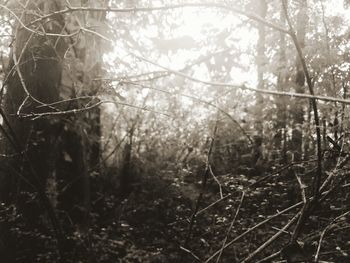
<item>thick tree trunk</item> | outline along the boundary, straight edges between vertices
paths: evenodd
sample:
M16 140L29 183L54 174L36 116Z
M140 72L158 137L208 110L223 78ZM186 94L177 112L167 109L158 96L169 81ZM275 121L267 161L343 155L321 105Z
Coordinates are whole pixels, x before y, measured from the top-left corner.
M36 118L36 114L54 111L54 108L46 105L58 101L62 67L61 62L64 54L65 44L61 38L54 36L49 36L33 32L34 30L45 30L46 33L61 33L63 21L56 17L39 27L33 27L33 31L28 30L18 25L15 34L16 38L12 48L12 56L8 71L2 116L4 120L4 133L8 134L7 139L2 141L0 147L4 154L14 157L1 160L3 173L0 179L1 189L0 202L8 207L15 206L17 211L22 217L21 230L25 231L43 228L43 216L47 214L58 239L58 245L62 246L63 239L58 219L52 206L46 194L46 180L54 172L55 166L56 150L51 148L56 139L58 130L55 119L42 117ZM21 243L11 243L13 236L10 229L14 225L5 219L0 226L0 254L5 256L7 262L13 262L16 254L30 244L31 251L27 255L26 262L34 262L42 244L32 236L23 238ZM22 23L27 24L37 17L32 14L32 10L39 10L44 13L55 11L57 7L56 2L36 1L30 1L20 17Z
M97 107L88 111L67 118L62 134L63 142L59 164L61 168L61 172L57 174L58 187L59 191L58 203L58 207L66 212L68 222L78 225L87 231L89 224L90 201L91 191L90 174L98 172L100 157L100 109ZM66 66L62 78L62 83L66 88L61 90L60 97L67 99L88 96L95 97L100 87L100 82L94 80L102 75L101 65L102 55L101 47L101 40L94 35L84 34L73 40L74 44L71 51L66 55L72 59L66 61ZM84 27L94 22L104 20L105 16L105 12L76 12L73 17L67 18L67 29L73 31L79 30L80 25L75 24L77 19ZM79 100L67 107L73 108L84 108L87 104L91 105L98 102L98 99L89 100ZM99 1L85 1L85 6L99 6ZM71 5L80 6L81 1L71 1ZM76 73L72 74L72 69Z
M100 50L100 41L94 36L75 36L71 39L35 33L19 26L12 51L13 55L7 78L3 117L8 124L3 132L7 135L8 141L2 140L1 153L15 156L11 158L1 159L0 184L0 201L6 208L13 204L23 217L23 231L31 231L36 228L43 232L47 225L43 219L47 215L56 233L61 254L68 251L61 231L60 222L55 213L55 209L46 194L48 178L58 183L58 208L66 212L61 213L68 223L73 222L73 225L65 224L65 230L74 229L76 224L88 230L90 206L90 170L99 165L100 112L99 108L72 116L55 118L54 116L40 117L35 114L51 112L86 106L86 102L62 103L53 106L47 105L60 100L86 95L95 96L100 84L92 79L101 75L100 61L102 57ZM5 222L0 225L0 255L8 255L5 262L11 262L16 252L28 248L30 253L26 254L26 262L35 262L37 254L44 245L32 238L25 240L16 248L10 230L12 225ZM76 18L83 22L86 14L92 16L93 22L97 20L96 14L104 20L104 13L97 12L93 14L84 13L68 16L53 16L44 24L32 26L33 30L41 30L46 33L67 34L76 30ZM23 15L19 14L23 24L27 24L38 17L31 14L40 10L45 15L60 9L61 0L53 1L31 0ZM84 88L81 93L77 94L77 87ZM71 42L68 50L65 41ZM80 41L89 45L81 45Z

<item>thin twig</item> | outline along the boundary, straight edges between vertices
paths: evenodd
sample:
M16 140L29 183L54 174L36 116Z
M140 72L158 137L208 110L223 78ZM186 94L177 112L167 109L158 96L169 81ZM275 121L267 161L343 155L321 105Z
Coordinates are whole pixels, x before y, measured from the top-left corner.
M316 133L317 155L317 171L314 177L313 183L315 200L317 203L320 193L320 189L322 173L322 150L321 137L320 122L318 114L317 103L316 99L314 97L310 99L312 106L314 117ZM291 22L287 8L286 0L282 0L283 9L287 22L289 26L290 35L292 39L302 65L303 71L305 76L309 91L310 95L313 96L315 95L314 90L313 83L308 69L306 63L305 58L303 54L302 48L297 37L294 29Z
M216 263L219 263L221 256L223 252L229 235L232 229L237 217L240 210L241 206L242 205L245 194L244 190L242 193L238 207L237 207L235 215L228 229L222 245L220 252L216 261Z
M301 164L301 163L317 161L318 160L307 160L309 161L292 162L282 167L276 171L261 178L255 182L253 183L249 186L250 188L254 187L260 183L267 180L268 179L278 174L279 174L284 171L295 165Z
M218 126L218 121L216 121L212 137L207 156L206 164L206 168L204 173L203 175L201 191L200 192L197 199L194 211L191 217L190 222L188 233L183 247L187 247L191 237L193 228L195 223L196 216L202 201L207 182L209 175L210 165L212 152L214 147L214 144Z
M244 232L229 242L224 246L224 250L225 249L229 247L236 242L254 230L265 224L275 218L292 210L298 207L304 203L301 202L299 202L295 204L273 215L260 222L252 227L248 229ZM220 253L221 249L219 249L219 250L212 254L204 263L208 263Z
M103 104L113 104L130 107L147 111L166 116L167 117L171 117L169 114L153 110L146 107L141 107L134 105L126 103L115 101L108 100L104 100L96 103L92 105L81 108L71 109L72 110L58 111L52 112L32 113L21 113L19 117L24 118L38 119L38 118L50 116L59 116L64 115L75 114L87 111L95 108Z
M271 237L264 243L252 253L241 262L244 263L245 263L249 261L255 257L255 256L261 252L266 248L275 240L289 228L298 218L300 216L301 212L298 212L283 228Z
M277 257L281 254L281 250L279 251L278 251L256 262L257 263L263 263L272 262L271 260Z
M211 86L218 87L228 87L232 88L237 89L247 90L264 94L272 95L277 96L284 96L293 98L294 97L319 100L331 102L337 102L343 104L350 104L350 99L344 99L318 95L312 94L308 94L288 92L273 91L264 89L253 88L248 86L244 84L238 84L219 82L210 81L206 80L202 80L188 75L179 71L168 68L152 61L141 56L131 52L126 52L133 56L141 60L168 71L175 75L177 75L194 82L200 83Z
M308 187L304 184L303 183L301 180L300 176L294 171L294 174L296 178L300 188L301 192L302 199L304 203L305 204L307 200L306 199L305 187L306 188Z
M223 201L232 196L233 196L233 193L229 193L231 194L228 194L222 198L217 200L209 205L202 209L197 212L197 216L203 213L207 210L219 203ZM184 219L173 222L172 222L167 225L173 225L179 222L185 221L189 221L187 222L191 221L186 218Z
M219 199L216 201L212 203L206 207L202 209L199 211L198 211L197 215L201 214L210 208L223 201L224 200L225 200L233 195L231 192L230 194L228 194L220 199Z
M30 28L29 27L30 24L34 24L32 22L27 25L24 24L21 18L16 15L13 11L4 5L0 4L0 8L2 8L6 10L12 14L18 22L22 28L23 28L34 34L42 36L46 36L63 37L72 37L78 34L79 34L82 29L78 29L78 30L70 34L65 34L49 33L44 31L40 31ZM48 15L52 16L55 12L53 12Z
M36 102L40 105L46 106L54 110L58 110L52 106L48 106L46 103L42 102L33 96L28 89L20 68L20 63L23 56L29 44L34 35L32 32L28 38L25 43L17 60L17 58L16 52L17 53L16 45L13 46L12 55L13 62L14 64L14 69L16 70L19 80L26 95L25 99L22 102L18 108L17 111L16 115L19 116L21 115L21 111L23 107L30 97L34 102ZM15 35L16 34L17 36L19 34L18 29L19 31L18 26L17 26Z
M181 246L179 246L179 248L189 254L198 261L201 262L200 258L190 250L185 248Z
M211 166L210 164L209 169L210 173L212 176L214 180L215 180L219 187L220 196L221 200L223 197L222 186L220 182L215 175L212 170Z
M275 218L292 210L304 204L303 203L302 201L301 201L269 217L250 228L235 238L225 245L224 249L228 248L229 247L236 242L254 230L270 221L274 218ZM336 187L336 185L333 189L326 191L322 193L322 197L320 200L320 202L324 201L331 193L335 191ZM207 259L204 263L208 263L210 261L220 253L220 250L218 250ZM307 203L314 201L314 197L310 197ZM345 173L343 178L345 179L349 174ZM323 189L321 186L321 191L323 191ZM349 185L345 185L350 187L350 184ZM301 211L301 215L303 214ZM346 187L345 186L341 186L344 187Z
M350 211L348 211L346 212L332 220L332 222L328 225L327 226L322 232L320 236L320 238L318 244L317 250L315 256L315 260L314 260L316 263L319 262L319 257L321 246L322 240L323 240L325 235L327 231L331 229L337 221L350 213Z
M281 32L288 33L288 30L278 25L264 19L252 13L246 12L234 7L226 5L214 3L185 3L187 4L170 5L166 6L150 7L144 7L122 8L117 8L109 7L103 8L95 7L74 7L69 5L64 9L53 12L47 15L42 16L24 26L27 27L34 24L42 21L49 18L57 15L61 15L66 13L79 12L89 12L93 11L114 12L126 13L147 12L160 11L176 9L189 8L195 8L199 7L206 8L216 8L223 9L227 11L240 14L265 25ZM5 6L0 5L1 8Z
M320 196L320 190L322 174L322 152L321 137L320 122L318 114L317 103L315 98L310 99L314 115L315 126L316 132L317 156L317 170L314 176L313 181L313 192L314 198L312 202L306 202L302 210L302 213L295 228L292 238L292 242L296 240L300 234L301 230L309 216L310 216L310 212L317 203ZM313 83L310 76L303 53L301 46L297 37L290 18L287 8L286 0L281 0L284 13L287 22L289 27L290 35L292 39L302 66L308 87L310 95L314 96L314 90Z

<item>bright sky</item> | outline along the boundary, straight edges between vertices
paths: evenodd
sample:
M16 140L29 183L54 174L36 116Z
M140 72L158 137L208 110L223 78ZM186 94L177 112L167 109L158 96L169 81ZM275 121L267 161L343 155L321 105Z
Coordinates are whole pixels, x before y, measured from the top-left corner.
M240 27L236 26L242 23L242 17L232 13L218 12L214 9L204 8L185 8L181 10L177 10L180 15L176 21L176 25L180 24L179 28L176 26L171 30L170 38L164 40L174 39L188 36L196 42L196 47L193 49L180 49L175 52L168 52L168 55L163 49L163 55L156 57L146 57L149 59L163 66L176 70L182 69L188 63L189 59L195 60L199 55L203 55L220 50L220 48L208 50L208 46L214 46L222 43L209 43L215 34L219 34L226 29L231 33L228 37L224 39L226 45L242 51L239 59L239 63L245 66L248 70L243 70L234 66L230 73L231 79L230 84L246 84L251 87L257 87L257 82L256 63L254 55L250 55L244 54L244 50L254 54L255 47L258 37L257 30L244 25ZM350 9L346 10L344 9L342 0L335 0L331 1L324 1L326 17L338 16L340 15L350 20ZM140 32L147 40L151 48L159 42L155 49L159 47L163 47L169 42L160 42L158 35L158 26L155 22L154 26L149 26L146 31ZM208 73L207 67L203 64L199 67L195 67L195 71L191 75L196 78L204 80L213 81ZM117 57L128 57L124 47L116 45L113 55L108 59L114 60ZM154 70L163 70L145 62L141 62L137 65L141 67L137 70L146 72ZM322 12L320 4L310 7L310 12L315 12L318 16ZM184 107L191 107L192 100L185 98L180 98ZM197 84L193 83L189 85L195 88ZM204 90L202 86L199 90L202 94ZM170 35L165 32L166 39ZM204 96L199 93L195 96ZM158 6L155 2L153 6ZM209 95L207 99L212 99Z
M330 3L326 4L325 3L326 9L327 14L332 15L343 15L347 18L349 19L350 13L350 9L346 10L345 8L344 10L344 5L343 0L332 0Z
M197 8L184 8L181 12L179 19L183 25L173 30L171 39L183 39L187 38L195 42L195 48L191 49L180 49L162 56L153 61L175 70L179 70L186 66L189 59L195 59L201 55L209 54L205 42L210 42L210 39L206 39L208 35L208 30L212 30L220 34L221 31L232 28L242 21L241 18L233 14L228 14L224 16L220 16L217 12L207 8L195 9ZM257 36L256 30L246 30L243 26L242 29L236 29L237 35L245 37L230 36L225 39L226 45L231 46L234 42L236 47L238 42L239 49L245 51L250 46L256 44ZM232 72L235 79L235 83L253 82L249 84L255 84L256 80L252 72L233 71ZM140 32L153 41L144 40L152 45L160 41L159 47L163 43L157 37L157 25L149 26L146 31ZM104 58L112 64L116 58L127 57L127 51L121 46L115 45L114 52ZM207 77L207 70L202 67L196 68L196 76L204 80L211 80ZM243 65L255 64L251 57L242 54L241 57ZM148 65L149 69L160 70L160 68ZM221 50L213 50L213 52Z
M182 15L177 19L182 22L182 26L172 32L175 39L178 36L191 36L194 40L202 39L206 33L204 32L206 27L216 28L216 29L220 30L233 27L242 21L240 17L232 13L228 13L224 16L219 16L217 11L207 8L183 8L181 12ZM332 1L325 1L326 15L331 16L342 15L346 18L350 18L350 9L346 10L343 6L343 0L334 0ZM257 41L257 37L256 31L252 31L242 28L240 35L239 44L243 50L248 46ZM171 64L172 65L182 66L188 58L188 54L184 52L183 56L179 55L172 57ZM151 38L157 38L157 25L149 27L145 35ZM153 1L154 6L161 5L160 1ZM119 56L121 50L117 50L114 53Z

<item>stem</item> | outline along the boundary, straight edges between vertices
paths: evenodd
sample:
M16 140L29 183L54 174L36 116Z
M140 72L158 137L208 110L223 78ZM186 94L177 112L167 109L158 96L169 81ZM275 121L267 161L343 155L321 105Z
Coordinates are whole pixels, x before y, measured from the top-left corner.
M217 130L218 122L218 118L215 124L215 125L213 134L209 149L207 156L206 169L203 175L202 184L202 188L197 199L195 209L191 217L190 222L189 230L185 241L184 247L187 248L187 246L190 240L192 233L193 228L195 224L195 220L200 206L201 205L208 178L210 174L210 160L214 145L215 138Z
M317 171L315 175L313 183L315 200L317 202L319 198L320 194L320 185L322 173L322 154L321 137L320 122L318 112L316 99L314 97L310 98L310 99L314 115L316 132L317 156ZM300 59L305 76L307 83L310 95L315 96L312 80L310 76L302 50L293 27L288 13L286 4L286 0L282 0L283 8L286 19L289 26L289 33L297 50L298 55Z

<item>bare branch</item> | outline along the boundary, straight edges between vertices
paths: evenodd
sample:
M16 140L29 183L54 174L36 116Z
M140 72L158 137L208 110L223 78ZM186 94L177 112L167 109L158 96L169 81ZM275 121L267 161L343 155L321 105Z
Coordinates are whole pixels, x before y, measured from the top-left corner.
M350 104L350 99L344 99L325 96L297 93L285 92L273 91L264 89L260 89L249 87L244 84L233 84L220 82L216 82L198 79L176 70L171 69L149 60L145 58L134 53L128 52L131 55L141 60L161 68L170 72L175 75L177 75L194 82L200 83L211 86L220 87L229 87L237 89L247 90L271 95L291 97L291 98L295 97L309 99L313 99L331 102L338 102L342 104ZM120 78L121 81L124 78ZM117 80L116 78L112 80Z
M145 107L141 107L134 105L131 104L114 101L108 100L104 100L96 103L92 105L81 108L79 108L63 111L48 112L38 113L29 113L23 114L23 113L19 116L22 118L28 118L37 119L42 117L53 116L59 116L64 115L75 114L87 111L97 107L103 104L111 103L114 104L119 105L126 106L147 111L148 111L170 117L170 115L165 113L149 109Z
M200 192L196 201L196 204L190 220L190 223L188 233L184 243L184 247L187 247L192 235L192 231L195 224L197 214L202 202L203 197L207 182L210 172L210 167L211 157L213 149L218 126L218 120L217 118L213 132L210 145L208 150L206 163L206 167L202 177L201 188Z
M299 175L294 171L294 174L296 178L300 188L301 192L301 196L304 203L304 205L307 201L306 197L305 188L307 188L307 187L302 181Z
M314 177L313 185L314 189L314 194L316 198L316 202L319 197L320 193L320 188L322 173L322 150L321 137L320 122L318 114L317 103L316 98L314 98L314 91L313 83L308 70L303 52L298 39L292 25L287 9L286 0L282 0L282 3L285 17L289 26L290 35L297 50L298 55L300 59L302 66L306 79L307 84L309 89L309 93L313 96L313 98L310 99L311 101L314 117L316 132L317 156L317 171Z
M303 202L299 202L271 216L255 225L244 232L229 242L224 246L224 250L225 249L229 247L236 242L254 230L265 224L275 218L292 210L298 207L303 204ZM221 248L210 256L204 263L208 263L209 262L219 254L222 248Z
M249 18L260 23L264 24L264 25L284 33L288 34L290 32L281 26L268 21L252 13L247 12L243 11L238 8L233 7L221 4L213 3L186 3L184 4L170 5L166 6L150 7L143 7L123 8L119 8L107 7L103 8L93 7L74 7L69 5L64 9L53 12L47 15L42 16L26 25L27 27L34 24L42 21L51 17L68 13L79 12L83 12L100 11L105 12L128 13L145 12L162 11L175 9L190 8L216 8L239 14Z
M227 233L224 239L221 250L216 261L216 263L219 263L220 261L221 256L225 247L228 237L232 229L239 212L245 195L245 193L243 190L241 197L238 207L237 207L235 215L227 231Z
M298 212L286 225L275 234L271 237L264 243L252 253L241 262L244 263L245 263L249 261L266 248L275 240L282 234L283 234L285 230L286 230L297 220L301 213L302 212Z
M212 169L211 165L209 165L209 169L210 173L215 181L218 185L219 187L220 196L221 200L223 198L222 187L221 183L220 182L215 175Z
M198 261L200 262L201 261L199 257L192 252L192 251L181 246L179 246L179 248L189 254Z
M317 249L315 256L315 262L319 262L319 255L321 247L322 240L323 240L325 235L327 231L331 229L336 223L338 221L350 213L350 211L348 211L344 213L337 217L328 225L327 226L322 232L320 236L320 237Z

